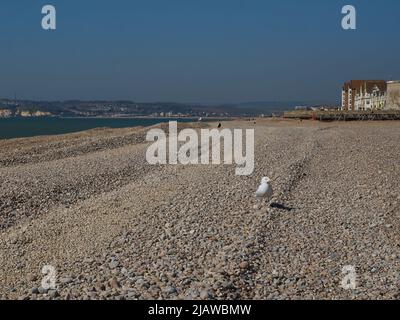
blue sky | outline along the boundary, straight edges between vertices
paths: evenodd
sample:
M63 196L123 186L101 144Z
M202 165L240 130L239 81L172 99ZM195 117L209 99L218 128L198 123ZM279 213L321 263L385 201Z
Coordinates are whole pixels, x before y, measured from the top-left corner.
M276 100L288 101L293 100L338 101L341 84L345 79L366 78L400 78L400 0L369 1L365 0L338 1L334 0L282 0L278 1L258 0L83 0L1 0L0 8L0 97L13 97L16 91L19 98L36 99L125 99L140 101L168 101L209 103ZM57 10L57 31L44 31L41 27L41 7L46 4L53 4ZM341 27L341 8L348 3L357 8L357 31L344 31Z

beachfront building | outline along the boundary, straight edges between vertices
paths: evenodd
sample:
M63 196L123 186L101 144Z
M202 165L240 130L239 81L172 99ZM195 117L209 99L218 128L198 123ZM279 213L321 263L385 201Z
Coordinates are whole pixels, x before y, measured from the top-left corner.
M355 106L355 110L363 111L374 110L381 110L385 109L386 105L386 101L387 87L386 82L382 83L373 83L365 82L363 86L358 90L356 95L354 104Z
M374 110L381 110L386 108L387 81L383 80L352 80L345 83L342 89L342 110L347 111Z
M386 106L387 104L387 109L398 110L400 110L400 81L390 81L388 82L387 83L387 101Z

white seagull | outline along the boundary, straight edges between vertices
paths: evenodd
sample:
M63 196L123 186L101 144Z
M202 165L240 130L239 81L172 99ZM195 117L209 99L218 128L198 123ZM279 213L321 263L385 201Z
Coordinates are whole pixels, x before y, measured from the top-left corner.
M256 192L256 198L261 202L263 198L268 202L270 201L273 195L273 189L270 183L271 181L271 179L267 177L263 177L261 181L261 183Z

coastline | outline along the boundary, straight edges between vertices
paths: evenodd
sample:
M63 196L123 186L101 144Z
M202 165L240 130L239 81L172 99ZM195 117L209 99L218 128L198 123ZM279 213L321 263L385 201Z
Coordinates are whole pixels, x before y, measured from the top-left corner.
M18 118L0 119L0 140L32 137L39 136L56 135L73 133L103 128L124 128L147 127L170 121L177 121L181 123L195 123L199 118L167 118L145 117L126 118L90 117L54 117L22 118ZM206 121L216 121L221 120L220 118L207 118ZM223 119L226 121L229 119Z

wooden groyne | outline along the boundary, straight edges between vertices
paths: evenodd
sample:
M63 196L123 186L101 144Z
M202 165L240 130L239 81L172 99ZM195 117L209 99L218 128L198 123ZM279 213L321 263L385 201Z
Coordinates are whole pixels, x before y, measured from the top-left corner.
M293 111L288 111L284 113L284 118L291 119L297 119L327 121L375 121L396 120L400 120L400 110L386 111L356 111L352 112L346 111L300 111L297 110Z

